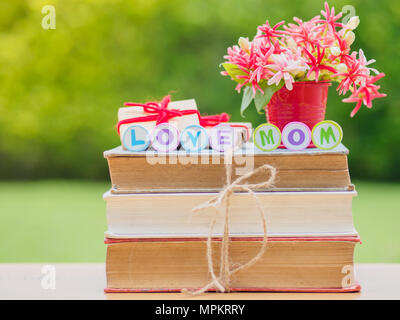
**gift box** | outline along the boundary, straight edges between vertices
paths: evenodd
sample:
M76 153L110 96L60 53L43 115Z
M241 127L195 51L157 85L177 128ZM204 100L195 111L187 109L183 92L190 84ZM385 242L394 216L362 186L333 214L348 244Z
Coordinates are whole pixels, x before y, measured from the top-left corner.
M195 100L191 99L176 101L171 101L169 96L165 96L160 103L156 102L147 102L146 104L134 103L125 103L125 107L119 109L118 114L118 130L121 140L124 135L125 130L132 124L139 125L147 129L150 133L158 124L167 122L181 131L190 125L200 125L199 114Z

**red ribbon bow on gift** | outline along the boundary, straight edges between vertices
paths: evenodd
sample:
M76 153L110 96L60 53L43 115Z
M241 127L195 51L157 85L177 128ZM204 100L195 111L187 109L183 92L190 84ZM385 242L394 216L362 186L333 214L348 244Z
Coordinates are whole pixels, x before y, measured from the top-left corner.
M156 125L167 122L173 118L191 114L197 114L199 118L199 122L201 126L206 127L215 126L223 122L227 122L229 119L229 115L225 113L218 115L205 116L201 116L198 110L194 109L190 110L168 109L168 105L171 100L170 95L164 97L160 103L154 102L148 102L144 104L127 102L129 103L124 103L125 106L135 106L143 108L144 112L149 113L149 115L145 116L138 117L125 119L118 122L117 125L118 134L120 134L120 126L124 124L128 124L132 123L141 122L156 121Z

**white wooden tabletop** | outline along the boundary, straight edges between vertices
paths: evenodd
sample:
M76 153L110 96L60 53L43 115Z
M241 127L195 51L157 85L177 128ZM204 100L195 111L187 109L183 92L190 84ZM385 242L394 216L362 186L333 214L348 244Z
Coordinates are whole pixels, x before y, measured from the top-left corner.
M194 299L211 299L232 300L239 299L248 300L269 299L273 300L284 299L400 299L400 264L356 264L356 280L362 285L362 291L358 293L226 293L208 293L194 297L180 293L121 293L105 294L103 290L106 284L105 275L105 265L101 263L72 263L50 264L0 264L0 299L118 299L151 300L163 299L167 300ZM55 282L48 277L55 271Z

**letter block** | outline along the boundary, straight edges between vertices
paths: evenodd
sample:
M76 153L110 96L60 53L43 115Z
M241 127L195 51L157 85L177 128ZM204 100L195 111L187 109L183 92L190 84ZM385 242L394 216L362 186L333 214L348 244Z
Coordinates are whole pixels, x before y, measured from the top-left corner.
M281 133L278 127L274 125L269 123L259 125L254 131L253 136L253 142L257 148L263 151L272 151L276 149L281 143Z
M150 144L150 135L147 129L140 125L130 125L125 131L122 139L123 147L127 150L134 152L138 152L146 150Z
M334 148L341 143L343 137L343 133L342 129L339 124L333 121L329 120L325 120L318 123L313 127L312 134L312 140L315 146L321 149L325 150L329 150Z
M156 151L163 152L168 152L176 150L180 142L179 137L179 132L177 128L167 123L162 123L154 128L151 134L151 138L152 146Z
M181 146L188 152L199 152L207 147L209 143L209 139L208 135L206 131L202 126L196 125L190 125L183 130L180 137Z
M293 151L297 151L305 149L310 144L311 140L311 132L308 126L303 123L299 122L290 122L283 128L282 133L282 141L286 148Z
M223 152L233 150L238 147L238 135L235 134L234 128L228 125L224 124L220 124L212 128L210 132L210 144L212 148L217 151Z

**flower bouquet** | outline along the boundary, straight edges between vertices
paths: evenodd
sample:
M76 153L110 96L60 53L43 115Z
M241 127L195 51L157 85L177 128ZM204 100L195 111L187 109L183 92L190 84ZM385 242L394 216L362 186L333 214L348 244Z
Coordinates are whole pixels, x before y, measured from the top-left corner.
M354 29L358 26L360 19L356 16L352 17L345 25L339 21L343 13L335 14L335 9L325 2L325 11L321 11L322 16L316 16L307 22L295 17L294 22L287 25L282 21L271 27L268 21L263 25L258 27L257 33L253 40L241 37L237 45L228 48L225 58L223 75L228 76L237 83L236 89L239 93L243 89L243 97L241 107L241 115L253 100L258 113L267 107L269 122L273 119L283 120L283 122L302 121L311 127L318 121L324 120L328 87L333 80L339 83L337 90L340 95L350 92L350 96L342 101L356 103L355 107L351 113L352 118L364 103L366 107L371 108L373 99L386 96L378 91L381 87L374 83L385 75L368 66L376 60L368 60L362 50L352 52L350 47L355 39ZM301 109L297 110L282 110L290 106ZM280 121L279 127L285 124ZM312 106L318 108L313 111Z

